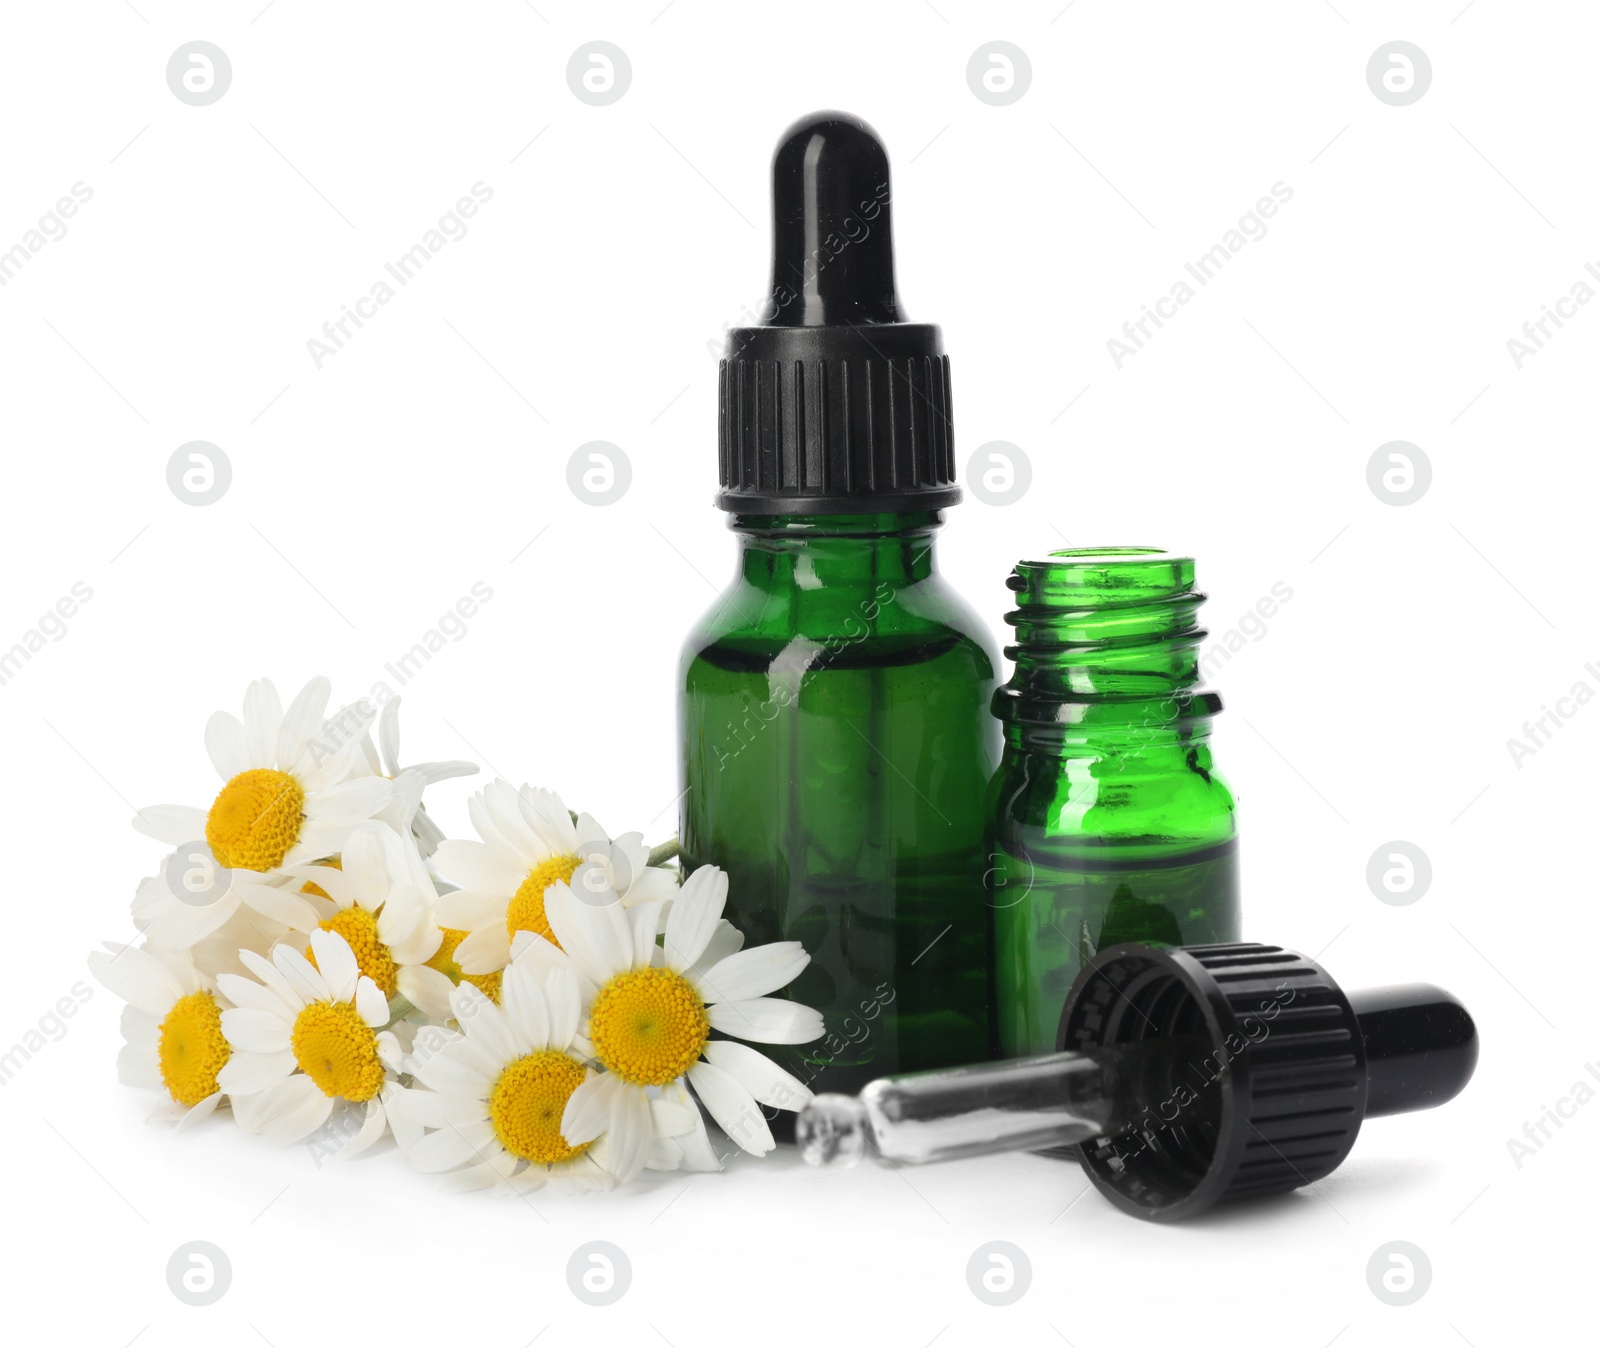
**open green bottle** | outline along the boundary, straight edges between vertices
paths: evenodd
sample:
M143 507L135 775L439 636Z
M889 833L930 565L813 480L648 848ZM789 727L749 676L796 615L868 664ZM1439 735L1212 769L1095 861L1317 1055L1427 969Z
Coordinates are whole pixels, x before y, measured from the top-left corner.
M998 728L988 711L999 661L982 623L938 576L933 543L945 508L959 501L951 427L949 367L937 326L904 321L894 282L887 155L873 131L853 116L824 112L791 126L775 153L773 292L758 326L731 331L721 373L719 497L742 547L735 582L688 636L680 668L681 844L686 867L715 863L730 874L728 914L751 943L801 940L812 963L783 994L822 1010L825 1037L773 1054L812 1089L852 1092L881 1074L953 1065L989 1051L989 919L981 898L987 861L985 791L998 757Z
M994 853L986 892L993 920L996 1052L1005 1057L1054 1052L1062 1003L1084 964L1100 949L1128 940L1163 946L1211 944L1239 939L1237 820L1234 796L1211 762L1210 729L1222 699L1200 688L1198 606L1194 560L1148 548L1067 549L1019 564L1008 581L1018 605L1006 618L1016 632L1013 678L995 694L994 709L1004 728L1004 751L990 790Z

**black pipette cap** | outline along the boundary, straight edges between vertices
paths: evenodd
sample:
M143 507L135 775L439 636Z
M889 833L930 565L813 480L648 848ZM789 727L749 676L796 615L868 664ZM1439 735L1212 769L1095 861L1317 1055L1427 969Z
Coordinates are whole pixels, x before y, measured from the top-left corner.
M888 155L880 138L863 120L842 112L819 112L798 121L783 134L773 157L773 268L771 290L758 326L730 330L720 373L718 506L730 512L757 514L855 514L941 508L959 502L952 433L950 373L938 326L905 322L895 284Z
M1350 1152L1364 1117L1429 1108L1453 1098L1470 1079L1478 1057L1477 1031L1467 1010L1447 991L1421 983L1347 994L1314 962L1282 947L1250 943L1170 949L1126 942L1103 950L1082 970L1067 999L1056 1042L1061 1050L1084 1050L1162 1040L1190 1040L1197 1044L1195 1059L1156 1089L1134 1088L1144 1103L1133 1121L1076 1149L1089 1178L1107 1199L1136 1216L1159 1220L1185 1219L1223 1200L1282 1192L1316 1182L1334 1170Z

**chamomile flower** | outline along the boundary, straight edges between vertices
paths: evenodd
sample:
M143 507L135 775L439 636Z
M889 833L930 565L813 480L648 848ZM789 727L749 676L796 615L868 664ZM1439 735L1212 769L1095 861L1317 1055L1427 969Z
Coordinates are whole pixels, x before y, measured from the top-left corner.
M360 973L373 981L386 999L399 994L429 1017L446 1018L450 1013L449 998L454 982L444 973L427 965L440 948L442 936L432 914L438 896L414 844L383 822L373 822L359 827L348 839L336 865L316 865L292 868L290 873L333 910L316 925L343 937L355 956Z
M325 720L330 688L326 678L312 678L284 712L274 685L262 678L246 690L243 721L219 710L208 722L204 741L223 784L208 810L178 805L154 805L137 812L135 828L180 849L179 866L207 861L203 852L180 855L203 839L216 866L227 874L220 895L205 902L174 893L170 905L151 900L143 929L152 945L180 950L220 928L243 904L291 929L305 930L316 921L315 911L282 885L281 869L339 854L355 826L382 813L398 792L415 791L415 782L396 783L369 773L361 751L362 715L351 708Z
M362 974L349 944L337 932L316 930L309 936L316 965L289 945L278 945L269 960L247 951L241 957L257 978L221 974L218 989L233 1005L222 1013L221 1028L233 1053L218 1077L242 1129L284 1144L301 1141L325 1125L338 1101L364 1106L363 1122L339 1154L347 1157L362 1151L383 1136L387 1119L384 1101L398 1091L389 1074L399 1070L403 1049L394 1033L383 1028L390 1020L388 1002L372 979Z
M672 901L659 948L661 904L650 903L628 912L616 901L596 905L578 898L564 882L554 885L545 898L550 922L563 954L528 943L537 967L550 969L565 958L576 969L585 999L584 1033L603 1072L576 1089L563 1116L562 1133L574 1144L608 1133L619 1179L630 1178L650 1160L649 1090L687 1082L723 1131L746 1151L763 1155L775 1146L760 1105L798 1110L812 1095L800 1081L739 1039L778 1044L806 1043L822 1035L823 1021L816 1009L768 995L790 983L810 961L799 941L730 950L721 932L728 880L718 867L695 870ZM732 1038L711 1039L712 1030Z
M120 1022L125 1044L118 1057L119 1076L126 1085L161 1089L171 1102L160 1114L177 1120L180 1126L211 1114L223 1097L217 1079L232 1053L221 1027L222 1008L212 983L203 976L185 953L152 951L108 942L105 950L90 953L89 968L99 982L127 1003Z
M378 723L378 740L375 748L370 735L363 736L362 747L369 770L408 787L378 816L402 834L409 831L415 838L424 858L431 856L444 834L428 814L421 800L422 791L428 786L447 779L477 774L478 766L468 761L458 760L419 763L405 769L400 763L398 714L401 698L394 697L383 704Z
M648 865L649 853L639 832L613 839L586 813L573 818L557 794L524 786L520 791L500 778L470 798L469 815L481 841L443 841L432 858L441 874L462 887L442 897L436 911L442 927L467 932L454 949L453 959L466 974L485 975L506 967L516 933L526 931L556 942L544 906L552 884L573 882L595 901L615 899L627 906L670 899L677 890L674 872Z
M502 1182L521 1192L551 1184L588 1189L611 1187L604 1134L574 1144L561 1134L561 1121L569 1098L594 1072L586 1065L587 1045L578 1035L581 1007L576 976L567 968L555 968L541 980L530 961L513 961L504 972L502 1005L496 1005L471 984L458 987L450 1000L460 1033L435 1030L420 1036L406 1066L423 1087L402 1092L392 1107L429 1131L404 1149L413 1166L421 1172L447 1174L452 1184L463 1189L487 1188Z

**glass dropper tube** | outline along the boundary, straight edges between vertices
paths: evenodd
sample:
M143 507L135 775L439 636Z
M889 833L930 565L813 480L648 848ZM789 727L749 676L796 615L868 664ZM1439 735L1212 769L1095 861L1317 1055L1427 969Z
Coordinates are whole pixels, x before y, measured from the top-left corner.
M821 1094L805 1107L796 1122L796 1140L806 1161L814 1166L848 1167L869 1156L888 1162L920 1164L1018 1150L1044 1150L1077 1144L1129 1128L1165 1092L1148 1088L1170 1080L1177 1061L1204 1053L1204 1041L1186 1036L1143 1044L1055 1054L875 1080L857 1096Z

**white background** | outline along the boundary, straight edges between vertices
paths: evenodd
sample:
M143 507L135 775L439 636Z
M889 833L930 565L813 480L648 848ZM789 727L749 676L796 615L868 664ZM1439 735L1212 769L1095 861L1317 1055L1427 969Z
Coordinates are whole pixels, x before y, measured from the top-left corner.
M1589 534L1600 304L1587 306L1518 369L1506 344L1600 259L1594 17L1586 5L1298 0L1228 6L888 1L791 5L493 0L447 5L80 0L4 7L0 250L18 242L79 181L93 198L0 289L6 489L0 648L82 581L94 596L0 691L11 917L0 989L0 1047L21 1041L81 981L92 944L132 934L125 905L161 850L128 827L135 804L210 801L202 724L262 673L290 693L325 670L339 700L359 697L477 581L494 598L404 690L408 758L470 757L656 840L674 830L673 672L680 638L731 572L734 544L713 508L716 343L767 284L767 159L788 121L829 105L866 116L891 145L901 288L911 317L941 322L953 361L960 457L995 439L1022 447L1034 478L1022 501L949 511L940 564L1001 637L1011 564L1069 541L1192 548L1219 635L1282 581L1294 595L1221 669L1217 758L1242 800L1247 935L1316 953L1346 986L1429 978L1461 994L1481 1021L1484 1061L1466 1096L1437 1114L1371 1122L1347 1165L1313 1192L1173 1229L1114 1213L1069 1166L1030 1157L816 1178L788 1154L584 1201L447 1198L388 1149L345 1167L263 1147L221 1119L183 1139L142 1123L150 1103L115 1083L117 1001L101 989L3 1087L10 1319L62 1325L77 1343L749 1343L1458 1343L1541 1342L1591 1326L1598 1101L1517 1166L1507 1146L1596 1061L1591 772L1600 708L1589 702L1519 766L1506 742L1580 681L1600 692ZM1119 370L1105 344L1280 181L1294 197L1224 271ZM318 370L306 346L479 181L494 195L451 245ZM164 1278L170 1252L197 1238L226 1250L233 1285L212 1308L180 1304ZM589 1239L623 1248L633 1283L614 1307L589 1308L567 1290L566 1260ZM596 509L568 490L567 460L591 439L623 447L634 477L622 501ZM1012 1307L985 1306L968 1290L967 1259L989 1239L1026 1251L1033 1285ZM220 101L188 107L166 85L168 56L194 38L220 45L234 73ZM234 478L216 505L185 505L166 486L167 459L191 439L221 446ZM1432 887L1408 907L1379 903L1364 878L1370 855L1398 838L1431 858ZM1368 57L1397 38L1429 54L1433 82L1411 106L1388 106L1367 87ZM1393 1239L1420 1245L1433 1267L1427 1294L1397 1309L1368 1290L1368 1258ZM1368 489L1367 460L1392 439L1421 446L1434 476L1420 502L1396 508ZM633 79L620 101L595 108L568 89L568 57L596 38L626 51ZM986 105L967 86L968 57L999 38L1027 52L1032 84L1009 106ZM448 783L432 808L458 834L466 785Z

